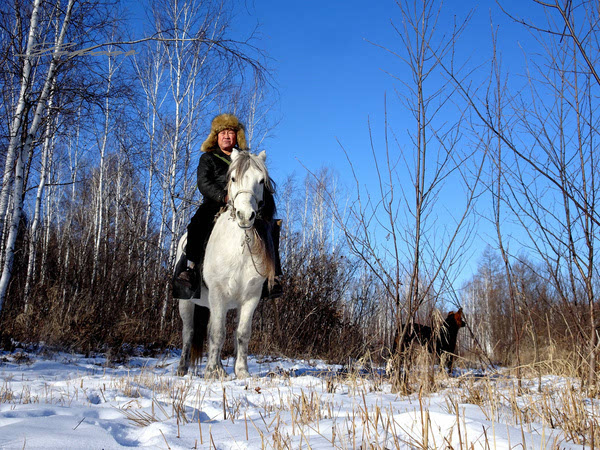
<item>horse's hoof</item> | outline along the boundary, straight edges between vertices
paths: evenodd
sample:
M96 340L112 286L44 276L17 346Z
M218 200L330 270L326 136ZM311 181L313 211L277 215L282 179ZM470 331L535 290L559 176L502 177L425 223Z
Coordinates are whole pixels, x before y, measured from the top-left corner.
M207 367L205 371L205 378L208 379L220 379L226 377L226 373L225 370L221 367L213 367L211 368Z
M188 369L184 367L179 367L177 370L176 375L182 377L186 375L188 371Z

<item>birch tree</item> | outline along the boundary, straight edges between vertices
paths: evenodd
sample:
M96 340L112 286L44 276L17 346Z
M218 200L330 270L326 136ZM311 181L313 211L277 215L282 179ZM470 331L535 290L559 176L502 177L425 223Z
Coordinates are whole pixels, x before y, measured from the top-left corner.
M116 71L115 63L112 57L108 57L106 92L106 98L104 107L103 128L102 132L99 138L99 144L98 146L100 159L99 170L95 208L94 231L94 254L93 259L92 282L96 280L100 250L100 246L103 235L103 230L105 190L104 191L107 150L107 145L109 137L111 133L111 106L110 97L113 79Z
M47 117L45 135L43 145L39 181L35 199L34 214L31 227L28 254L29 261L27 267L27 273L24 293L25 307L27 309L29 297L33 280L37 254L38 235L38 231L41 220L41 209L43 201L45 188L48 180L52 155L54 136L53 129L59 117L53 120ZM53 98L51 97L48 103L48 110L52 109Z
M160 118L159 114L165 97L161 92L162 80L164 74L163 53L149 51L142 64L138 64L139 58L134 58L134 68L143 92L143 99L142 106L138 109L143 120L142 125L146 136L147 158L142 159L146 164L146 180L144 226L143 235L144 242L142 250L148 264L158 263L159 259L155 257L150 257L149 252L151 248L150 243L150 224L154 202L157 166L160 147ZM145 269L142 274L141 286L145 285L147 274ZM160 243L160 239L154 243L153 253Z
M3 266L0 281L0 311L4 302L11 278L17 234L26 198L29 169L32 162L45 158L38 153L38 142L44 142L44 131L52 130L43 124L46 119L52 120L49 113L53 100L68 112L67 106L79 102L93 102L96 95L92 77L86 77L84 72L96 63L71 43L67 43L68 38L79 41L79 46L99 38L107 23L111 21L110 14L105 14L107 5L99 1L92 3L70 0L63 2L35 2L30 12L19 1L14 2L15 22L14 33L18 33L28 24L28 46L23 52L12 55L20 72L19 94L10 115L11 126L2 188L0 192L0 223L2 230L8 230L3 237ZM21 36L13 35L13 42L19 42ZM10 227L3 226L4 220ZM93 8L95 14L89 14Z
M25 118L26 114L28 92L31 87L31 82L33 62L33 54L36 49L41 0L36 0L33 5L30 18L28 39L21 72L19 93L12 117L9 138L9 144L6 153L5 165L2 182L2 188L0 192L0 232L4 231L4 223L7 213L11 186L14 174L13 169L17 155L17 149L19 137L19 131ZM4 296L0 285L0 309L1 311Z
M19 138L24 135L18 133L24 118L25 106L25 99L30 82L31 70L31 63L25 63L22 78L22 92L14 114L13 126L11 130L11 139L6 155L14 155L16 159L14 170L14 175L12 196L14 206L12 212L10 230L5 246L5 257L2 275L0 279L0 311L5 298L12 272L15 244L23 207L24 181L24 164L31 150L45 111L51 87L55 78L60 49L64 43L67 30L70 24L71 16L75 0L70 0L67 4L52 58L45 76L42 91L35 105L33 117L29 125L23 141L19 142ZM5 193L0 193L0 217L5 215L8 201L8 187ZM40 9L35 9L32 13L32 21L35 27L30 26L30 36L35 36L37 29L37 15ZM24 58L31 60L36 37L31 37L31 46L28 42L28 52ZM13 168L8 168L9 172L8 179Z

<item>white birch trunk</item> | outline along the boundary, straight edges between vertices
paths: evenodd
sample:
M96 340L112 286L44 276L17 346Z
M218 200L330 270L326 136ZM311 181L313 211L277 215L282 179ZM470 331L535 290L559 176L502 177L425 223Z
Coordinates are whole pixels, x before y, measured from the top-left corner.
M94 248L93 259L92 282L92 287L95 286L98 268L98 263L100 252L100 245L102 240L104 211L104 187L105 167L106 151L110 122L110 102L108 97L110 93L113 72L112 67L112 61L110 57L108 58L109 64L107 87L106 93L107 97L105 104L105 120L103 134L100 149L100 159L99 178L96 193L94 229Z
M44 141L42 154L40 178L37 190L34 211L34 215L30 231L29 250L29 255L25 288L24 293L25 312L27 312L29 304L29 298L31 287L33 280L33 274L35 266L38 236L38 229L40 221L41 208L43 197L48 175L48 164L52 138L51 137L52 121L49 117L46 126L46 135ZM53 101L53 96L51 96L48 102L48 109L51 109Z
M53 121L57 121L57 117L52 120L48 117L47 120L42 155L40 179L36 195L36 200L34 210L34 216L30 231L29 251L29 255L24 296L24 311L28 311L31 286L35 267L38 236L38 229L39 225L42 201L48 173L48 156L50 151L52 126ZM51 92L48 101L48 110L51 111L54 98L54 91L56 87L56 78L52 82ZM55 45L59 35L59 22L56 20L55 27L56 36Z
M145 287L148 273L147 270L153 260L149 254L149 230L152 207L152 194L154 174L154 154L153 143L150 144L150 162L148 172L148 186L146 194L146 201L143 233L144 241L143 239L142 256L143 258L141 283L142 289Z
M175 200L175 192L177 180L177 164L179 137L179 115L180 103L176 101L176 109L175 120L176 124L174 141L172 149L170 170L169 171L169 183L170 215L171 219L170 223L171 233L171 237L169 245L168 259L169 263L167 267L174 268L176 252L177 206ZM161 313L161 329L164 329L166 317L167 308L170 297L168 287L169 283L167 283L167 288L165 292L165 296Z
M36 36L38 25L38 17L40 8L41 0L35 0L34 3L31 17L27 47L22 71L20 91L10 131L10 140L6 154L5 166L0 194L0 231L4 231L4 221L7 215L10 193L11 182L15 168L14 166L17 155L18 144L20 137L20 131L26 112L26 98L31 85L32 67L33 58L31 56L36 44Z
M42 198L44 215L40 214L42 225L43 233L41 241L41 260L39 266L39 281L42 286L45 283L47 271L47 261L50 245L51 229L51 225L59 210L62 196L57 186L47 185L52 183L56 184L59 176L56 172L59 165L55 163L53 145L51 143L51 150L48 156L45 194ZM61 248L59 255L59 260L62 258L64 250ZM57 224L63 216L61 215L57 221Z
M133 60L139 82L146 96L145 127L149 145L149 161L147 169L147 177L148 183L145 194L145 214L143 228L143 240L142 253L143 257L142 274L139 285L139 289L145 289L148 278L148 268L153 266L156 262L156 251L150 247L150 220L152 216L152 202L156 169L157 129L157 124L159 109L162 103L159 98L159 89L161 85L163 70L163 55L162 46L159 42L155 50L150 53L149 59L144 61L139 66L137 60ZM160 248L161 238L155 245ZM136 298L140 298L141 292L137 292Z
M117 185L116 194L114 205L115 209L115 221L114 238L114 242L119 246L121 236L120 235L120 219L121 221L120 208L121 199L123 188L123 168L120 155L117 162L117 179L116 181ZM126 201L125 200L124 204L131 204Z
M169 171L170 212L171 216L171 236L168 255L168 268L173 268L175 264L177 236L177 205L175 200L175 196L177 180L177 162L179 154L181 127L181 105L182 101L181 90L182 77L181 42L175 42L175 54L176 62L175 66L171 65L171 71L172 83L171 88L175 103L175 121L174 134L171 157L171 163ZM170 300L169 283L167 280L167 288L165 292L161 314L161 329L164 329L168 304ZM175 28L177 29L179 24L176 21ZM178 17L177 13L174 17Z
M6 254L3 271L0 280L0 310L1 312L12 274L12 268L14 257L14 247L18 232L19 224L21 218L23 202L21 201L23 195L24 171L25 160L29 154L24 146L15 164L14 183L14 197L12 219L10 225L8 238L6 246Z
M150 162L148 170L148 187L146 193L145 218L144 219L143 238L144 236L142 254L143 260L142 269L141 286L144 290L147 280L148 273L147 269L153 260L149 254L149 231L152 208L152 198L154 175L154 145L155 123L156 114L152 113L152 125L151 127L152 133L150 137Z
M71 178L71 189L70 204L73 205L75 204L77 192L76 187L76 182L78 173L79 165L80 130L81 109L78 112L78 119L76 123L75 143L73 144L72 140L69 140L69 167ZM63 247L66 248L65 254L63 260L63 264L64 272L67 273L70 261L70 247L69 243L70 229L72 221L72 214L71 212L63 229L62 237Z
M45 223L43 227L44 231L43 240L43 245L42 258L40 266L40 270L39 279L41 284L44 284L46 275L47 259L50 237L50 233L51 215L48 213L46 213L43 219ZM50 204L51 202L50 195L47 195L44 200L45 200L45 211L50 211Z

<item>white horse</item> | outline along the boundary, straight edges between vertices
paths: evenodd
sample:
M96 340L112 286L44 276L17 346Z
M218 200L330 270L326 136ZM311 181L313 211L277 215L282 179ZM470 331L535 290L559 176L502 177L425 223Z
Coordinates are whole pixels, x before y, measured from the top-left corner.
M270 224L260 219L260 208L263 203L264 189L272 189L268 172L265 165L266 154L263 150L258 156L246 151L234 150L231 155L231 163L228 173L228 206L218 216L206 248L203 269L203 276L205 284L202 288L200 298L179 299L179 309L183 324L183 347L177 374L183 377L188 371L190 364L195 364L202 357L202 350L208 325L209 339L209 349L205 377L221 377L225 375L221 360L221 352L225 337L226 314L229 309L238 309L238 324L235 338L236 350L235 374L239 378L249 377L247 358L253 314L259 302L265 278L272 283L274 275L274 267L269 229ZM186 233L179 241L177 256L178 262L184 251L187 238Z

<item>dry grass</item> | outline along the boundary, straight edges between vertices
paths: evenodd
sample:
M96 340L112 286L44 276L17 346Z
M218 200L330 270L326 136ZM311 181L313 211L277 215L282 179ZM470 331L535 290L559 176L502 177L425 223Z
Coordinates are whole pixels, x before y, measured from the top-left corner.
M477 405L488 420L497 423L509 423L526 431L540 425L550 430L563 430L566 441L576 445L589 445L600 441L600 413L598 404L593 400L593 393L582 387L578 379L572 376L576 371L569 361L555 359L523 367L521 383L512 376L513 369L500 371L493 376L478 378L468 378L456 380L455 386L449 389L446 398L449 413L457 412L459 403ZM557 368L564 368L565 375L557 375ZM553 444L551 448L559 448Z
M15 402L15 398L14 394L12 390L9 386L7 382L5 382L0 388L0 403L13 403Z
M141 409L141 405L132 401L126 403L118 409L130 422L139 427L145 427L156 422L160 422L171 419L171 417L160 403L156 399L152 399L152 408L150 412Z
M406 395L418 392L422 394L428 394L439 391L447 382L449 377L445 370L439 369L445 367L446 359L445 354L440 358L432 354L423 346L417 345L409 349L405 354L403 360L399 360L399 355L395 355L394 359L389 362L387 367L393 387L394 391Z

